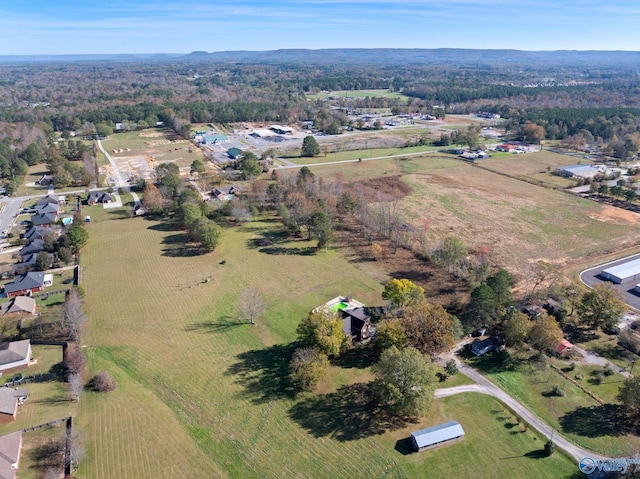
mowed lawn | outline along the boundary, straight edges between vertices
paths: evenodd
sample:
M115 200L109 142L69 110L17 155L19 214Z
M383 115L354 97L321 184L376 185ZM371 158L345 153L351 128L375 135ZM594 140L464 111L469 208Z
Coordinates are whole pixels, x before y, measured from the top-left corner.
M89 224L90 243L83 255L85 300L90 322L85 342L92 373L106 368L117 378L119 389L109 394L86 393L81 402L80 426L87 439L87 458L82 464L78 476L95 478L226 477L450 477L457 447L469 457L479 455L495 477L558 477L558 471L567 476L575 467L561 455L539 461L523 455L543 446L530 432L517 435L491 412L501 407L493 399L462 396L440 401L429 421L384 433L369 426L370 419L350 399L359 389L357 382L370 378L367 368L341 369L320 395L293 395L286 375L297 322L312 308L337 295L351 295L367 304L379 304L382 286L369 278L335 252L312 254L308 242L279 243L273 248L254 248L250 240L279 225L269 220L225 230L222 244L214 254L199 256L182 244L182 233L140 218ZM407 436L411 430L455 417L465 424L469 436L464 443L422 455L405 455L396 449L396 442ZM264 319L254 326L237 321L236 304L240 292L249 286L259 290L270 306ZM478 462L467 460L454 467L458 478L476 475ZM510 458L496 464L494 457Z

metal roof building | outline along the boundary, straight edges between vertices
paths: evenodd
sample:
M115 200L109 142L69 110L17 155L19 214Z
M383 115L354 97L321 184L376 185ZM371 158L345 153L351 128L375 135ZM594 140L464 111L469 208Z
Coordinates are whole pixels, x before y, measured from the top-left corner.
M560 167L556 169L556 173L568 177L595 177L596 175L606 173L606 167L601 165L581 164L577 164L573 165Z
M620 284L629 281L640 279L640 258L603 270L601 276L608 280L612 281L613 283Z
M418 452L438 446L461 438L465 435L464 431L459 423L455 421L452 421L418 431L411 433L411 440L416 451Z

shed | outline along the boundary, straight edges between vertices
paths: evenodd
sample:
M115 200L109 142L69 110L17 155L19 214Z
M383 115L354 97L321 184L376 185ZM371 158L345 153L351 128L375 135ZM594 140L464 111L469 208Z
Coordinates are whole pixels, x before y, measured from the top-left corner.
M640 258L603 270L601 276L608 280L612 281L614 283L619 284L634 280L640 279Z
M462 439L465 433L461 425L455 421L452 421L418 431L411 433L411 441L417 453L419 452Z
M559 356L565 354L563 353L571 352L574 345L567 340L563 338L556 348L556 352Z

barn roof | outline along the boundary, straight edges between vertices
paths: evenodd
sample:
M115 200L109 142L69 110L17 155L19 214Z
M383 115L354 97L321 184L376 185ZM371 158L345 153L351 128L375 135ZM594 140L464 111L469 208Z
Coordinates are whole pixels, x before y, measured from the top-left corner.
M455 421L451 421L439 425L413 432L411 435L419 449L460 437L464 435L464 431L459 423Z

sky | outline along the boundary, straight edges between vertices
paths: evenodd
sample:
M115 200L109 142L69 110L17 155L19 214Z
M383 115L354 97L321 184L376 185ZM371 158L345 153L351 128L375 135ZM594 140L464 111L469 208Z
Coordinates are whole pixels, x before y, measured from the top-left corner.
M141 1L41 0L0 0L0 55L148 53L189 53L193 51L268 50L287 48L452 48L542 50L623 50L640 51L640 3L636 0L274 0L191 0L187 2L172 0Z

